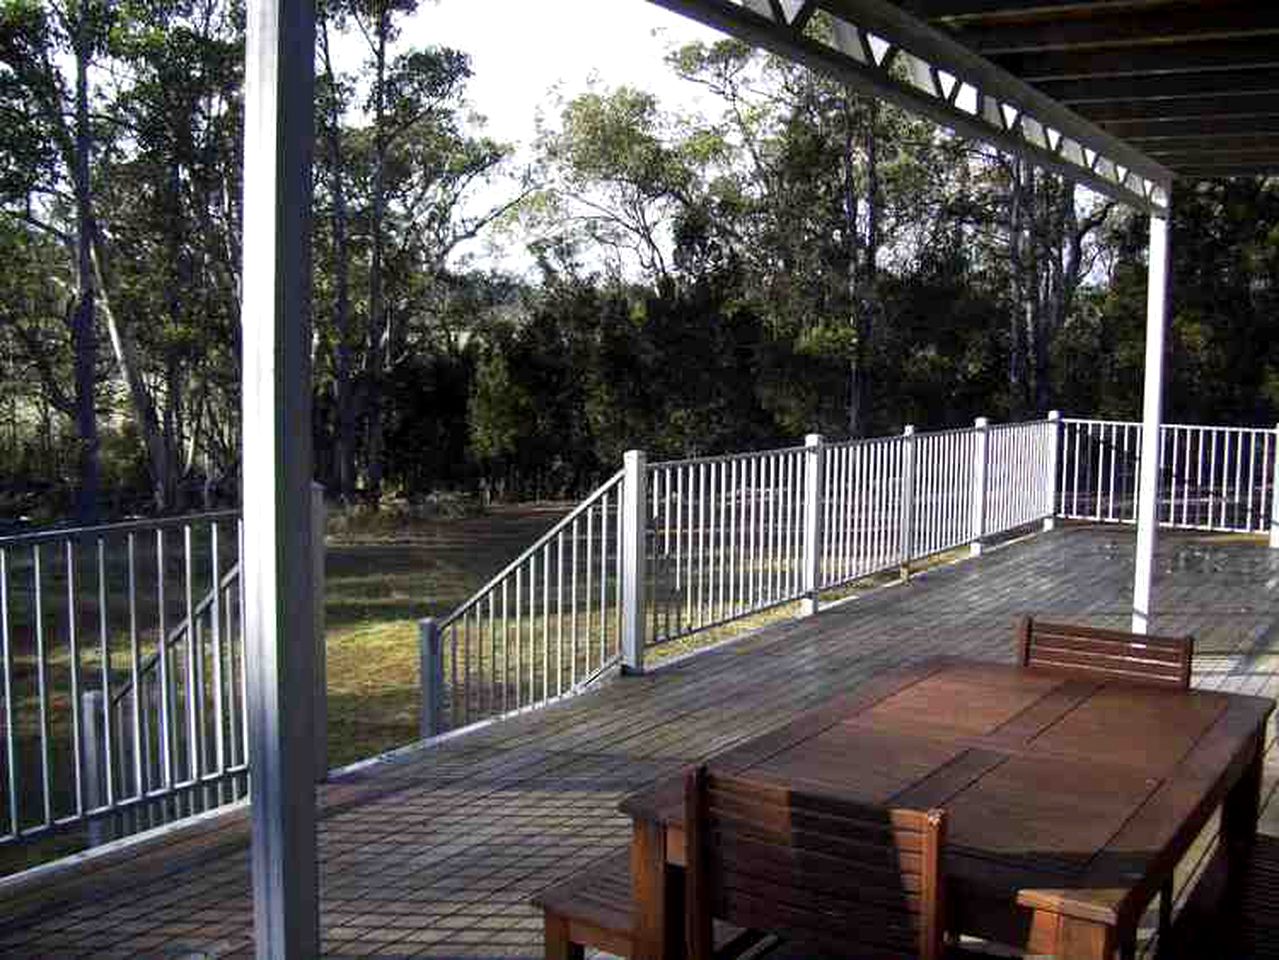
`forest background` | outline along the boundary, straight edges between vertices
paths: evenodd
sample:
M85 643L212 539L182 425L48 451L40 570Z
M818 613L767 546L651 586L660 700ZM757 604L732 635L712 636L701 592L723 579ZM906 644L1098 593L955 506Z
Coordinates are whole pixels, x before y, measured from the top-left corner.
M404 32L417 0L320 0L316 50L313 355L317 478L342 502L375 505L451 491L508 499L569 497L614 471L628 447L661 459L787 445L810 431L841 438L966 425L977 415L1012 421L1048 412L1132 419L1139 409L1144 341L1146 223L1141 216L794 66L728 41L673 46L662 68L699 89L705 109L689 115L639 86L591 87L548 98L536 142L518 147L490 139L466 99L473 66L465 51L416 43ZM239 502L239 323L243 8L238 0L0 0L0 517L92 521ZM1166 416L1180 422L1272 425L1279 410L1279 179L1179 182L1174 199L1172 320ZM473 251L485 240L520 248L531 268L515 272Z

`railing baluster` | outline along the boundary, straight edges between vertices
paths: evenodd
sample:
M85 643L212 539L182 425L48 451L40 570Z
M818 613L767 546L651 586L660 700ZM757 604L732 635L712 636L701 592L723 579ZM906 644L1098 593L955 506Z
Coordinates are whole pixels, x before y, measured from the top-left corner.
M111 665L108 634L105 543L100 535L97 540L98 615L99 627L100 666L103 712L103 762L105 777L105 798L107 806L114 807L116 802L115 778L114 773L115 762L113 744Z
M37 688L38 692L40 748L41 752L43 825L47 828L53 824L52 793L52 777L50 751L50 720L48 712L48 700L47 655L44 632L42 581L42 553L40 544L33 545L33 579L35 610L35 632L37 663Z
M0 656L0 665L3 669L3 688L5 708L6 778L10 826L8 835L15 838L21 834L21 812L19 804L20 770L16 746L14 709L13 676L14 669L10 625L8 560L8 550L0 547Z
M86 808L85 758L83 749L82 716L82 702L80 686L81 661L78 636L75 561L75 544L73 538L68 537L64 542L64 559L66 579L66 608L71 700L73 775L76 816L82 816Z

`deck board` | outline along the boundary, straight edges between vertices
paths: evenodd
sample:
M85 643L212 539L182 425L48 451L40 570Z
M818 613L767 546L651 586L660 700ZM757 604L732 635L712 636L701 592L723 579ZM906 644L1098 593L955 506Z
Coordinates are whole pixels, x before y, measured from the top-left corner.
M322 787L319 831L323 944L325 957L540 957L542 920L526 900L541 888L627 843L629 820L615 809L620 797L715 751L779 725L794 714L888 669L940 653L1005 661L1013 657L1013 621L1021 612L1124 628L1129 618L1133 534L1118 528L1066 528L986 552L985 556L920 574L907 585L884 588L805 620L778 623L731 644L642 677L611 680L579 698L495 724L428 749L403 754ZM241 812L195 831L82 868L69 876L0 895L0 959L250 957L252 952L246 817ZM1207 688L1279 696L1279 556L1257 539L1175 535L1161 540L1154 628L1162 633L1193 632L1197 638L1195 684ZM1279 834L1279 803L1263 812L1263 828ZM1267 797L1276 783L1271 763Z

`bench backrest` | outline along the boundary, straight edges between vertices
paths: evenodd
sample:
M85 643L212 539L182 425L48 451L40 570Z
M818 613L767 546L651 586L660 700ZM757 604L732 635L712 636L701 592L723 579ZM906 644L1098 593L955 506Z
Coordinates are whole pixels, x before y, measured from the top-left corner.
M780 935L841 956L897 960L936 960L942 956L942 895L939 855L944 842L945 818L943 812L880 808L794 791L779 785L711 773L701 766L687 774L685 795L688 867L686 877L688 943L691 960L712 960L711 927L713 919Z
M1087 626L1049 622L1026 616L1019 621L1017 632L1017 652L1021 665L1100 679L1115 679L1185 689L1190 685L1193 654L1193 638L1143 635Z

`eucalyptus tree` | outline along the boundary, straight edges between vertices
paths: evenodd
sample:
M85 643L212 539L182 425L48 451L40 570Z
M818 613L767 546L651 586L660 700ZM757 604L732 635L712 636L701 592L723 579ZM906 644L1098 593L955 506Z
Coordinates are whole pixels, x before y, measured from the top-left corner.
M467 54L441 46L404 45L402 27L419 6L416 0L330 0L320 30L324 133L334 255L334 376L338 442L337 471L344 493L352 493L361 452L365 492L375 501L382 489L386 465L387 378L410 342L412 326L431 313L440 278L453 251L501 216L518 198L500 199L478 210L473 197L510 153L508 147L472 133L465 119L465 89L472 72ZM355 77L343 78L334 71L329 46L329 29L353 32L362 42L363 64ZM353 256L362 253L367 265L362 286L348 284L346 271ZM344 335L346 311L364 316L362 337ZM362 451L354 435L363 423Z
M4 157L0 199L10 228L33 230L67 249L71 282L65 319L72 359L74 393L67 398L50 362L39 354L46 348L28 325L34 318L5 313L23 350L27 353L54 407L73 418L78 441L78 487L76 514L85 521L96 513L99 479L99 441L97 419L97 307L99 295L93 260L94 243L99 240L91 174L95 142L90 100L90 73L106 41L111 8L100 0L66 0L41 4L30 0L7 0L0 8L0 110L0 156ZM71 61L69 80L59 63L63 57Z
M751 294L773 324L777 334L793 341L797 356L814 365L840 364L845 370L842 426L853 435L864 435L873 423L871 405L876 366L875 347L885 315L880 285L883 268L907 265L942 208L936 169L944 166L952 144L932 126L805 69L730 40L711 44L691 44L671 54L670 62L680 75L709 89L722 105L714 127L734 151L734 162L710 185L719 230L739 252ZM827 396L813 395L803 402L813 416L833 426Z
M121 7L121 24L112 36L112 53L119 72L127 77L112 103L114 122L129 132L127 142L101 160L102 198L114 254L99 264L111 293L112 335L138 427L146 443L155 504L162 508L182 505L194 478L235 486L238 470L239 289L240 285L240 166L243 21L236 4L210 0L139 0Z

